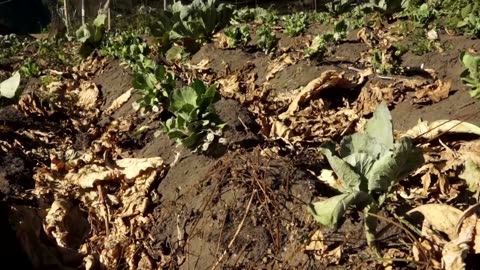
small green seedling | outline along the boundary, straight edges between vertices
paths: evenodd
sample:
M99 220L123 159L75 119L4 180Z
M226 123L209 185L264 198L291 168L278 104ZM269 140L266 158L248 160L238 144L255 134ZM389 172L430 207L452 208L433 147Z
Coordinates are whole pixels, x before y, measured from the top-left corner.
M40 76L41 72L39 67L38 65L33 59L29 58L24 63L20 68L20 72L26 77L36 77Z
M239 26L232 26L227 28L224 32L227 38L228 47L231 48L235 48L239 46L243 47L246 46L251 39L250 34L250 28L246 25L241 25Z
M186 87L175 89L171 95L168 109L174 116L167 120L164 126L164 132L178 143L190 149L205 151L208 149L210 144L214 142L216 136L221 136L221 132L225 125L221 121L215 112L213 106L220 98L215 85L208 87L200 80L195 80L191 85Z
M377 220L367 214L377 213L394 185L400 180L408 175L424 162L422 153L415 149L410 138L405 137L394 142L393 129L390 113L385 103L381 103L373 114L373 118L367 121L364 133L356 133L343 139L337 153L336 146L333 142L327 142L321 146L321 151L338 177L338 183L335 187L340 194L325 200L309 204L309 211L318 222L330 228L338 228L344 221L347 209L354 206L365 213L366 238L370 246L374 243L374 237L377 224Z
M257 32L257 43L259 47L260 48L267 54L271 53L272 52L276 49L277 39L274 31L272 25L271 25L267 23L258 27Z
M141 98L135 103L134 107L137 111L139 109L150 110L154 112L159 112L161 108L166 108L168 105L168 98L173 91L176 85L174 75L166 70L163 66L153 64L153 67L149 66L142 66L134 76L134 79L132 83L134 88L140 91Z
M135 62L138 61L139 55L146 55L149 51L149 47L146 42L143 41L141 37L134 33L129 31L123 31L114 34L108 37L105 41L101 49L101 53L105 55L109 55L121 59L125 63L130 66L134 65Z
M473 1L460 9L459 13L461 20L456 24L457 28L461 29L464 33L470 36L476 37L480 37L480 3L476 2L477 1Z
M390 74L403 74L403 69L401 65L401 57L407 50L406 48L398 45L391 45L388 47L381 47L372 49L371 63L374 70L377 74L385 75Z
M285 17L284 30L286 34L293 37L293 36L297 36L304 32L308 24L308 14L307 14L303 12L299 12L301 13L296 13L292 15Z
M471 54L467 52L461 52L460 59L466 69L460 74L461 79L467 86L471 88L470 93L471 97L480 98L480 56L476 56Z
M326 53L328 49L327 45L330 43L338 44L338 43L346 38L347 34L347 29L348 27L344 19L336 23L333 30L316 36L309 47L305 49L304 53L306 57L323 57L325 53Z

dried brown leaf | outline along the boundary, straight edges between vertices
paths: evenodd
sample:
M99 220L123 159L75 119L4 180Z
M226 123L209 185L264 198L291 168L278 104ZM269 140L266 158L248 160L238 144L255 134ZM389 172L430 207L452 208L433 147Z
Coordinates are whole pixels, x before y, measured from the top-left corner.
M65 178L69 183L76 185L82 188L93 188L97 184L102 181L119 181L121 176L120 171L111 169L101 166L94 164L89 164L78 170L78 172L71 172L66 175Z
M297 110L302 106L318 96L323 90L333 87L336 87L340 89L351 89L353 85L351 82L343 78L342 74L336 71L332 70L328 70L323 72L320 77L311 81L294 97L287 110L279 115L279 119L284 120L294 115Z
M365 115L365 114L369 114L376 110L376 109L381 102L385 102L389 104L395 100L394 94L396 89L392 85L384 86L380 83L372 83L362 88L362 89L355 105L358 111Z
M196 64L192 64L188 63L186 65L189 69L199 71L205 71L209 69L209 65L211 61L209 58L205 58L200 61L200 62Z
M23 112L27 114L28 115L42 117L47 117L50 113L48 109L43 106L42 105L40 101L35 97L33 93L26 93L28 94L23 94L20 98L17 104L17 106L21 112Z
M241 87L239 75L237 74L232 74L226 78L220 79L217 82L220 87L220 90L222 94L226 97L235 99L242 103L245 101L245 97L241 92L240 85Z
M218 32L213 36L213 40L216 47L220 49L226 49L231 48L231 47L228 42L228 37L222 32Z
M117 166L123 169L122 172L127 180L132 180L141 174L151 169L162 168L163 164L163 160L159 157L155 157L153 158L129 158L118 160L116 162Z
M451 80L441 81L443 80L439 80L434 83L426 86L419 90L415 92L414 103L420 103L431 102L435 103L447 98L449 95L452 83Z
M114 100L104 113L107 115L111 115L114 111L118 109L126 103L130 98L131 97L133 92L133 88L132 88L127 91Z
M421 121L414 127L404 133L403 136L407 136L413 138L422 138L427 140L431 140L436 138L443 134L448 133L466 133L471 134L480 135L480 127L463 121L457 120L438 120L430 123L429 125L427 121Z
M415 212L421 213L426 221L435 229L444 233L451 239L456 239L456 234L455 227L458 221L462 215L462 211L457 209L453 206L442 204L429 204L425 205L421 205L411 210L406 214L411 214Z
M87 81L88 82L83 82L80 87L79 100L78 100L76 105L87 110L95 108L99 99L100 92L95 84Z
M341 245L336 247L332 249L325 243L325 239L323 234L319 229L312 235L310 243L305 247L305 251L313 251L316 259L329 264L338 264L342 256L343 252L343 246Z
M274 78L276 74L284 69L289 66L295 63L294 59L288 54L287 55L286 53L275 59L268 65L267 70L266 81L268 81L273 78Z

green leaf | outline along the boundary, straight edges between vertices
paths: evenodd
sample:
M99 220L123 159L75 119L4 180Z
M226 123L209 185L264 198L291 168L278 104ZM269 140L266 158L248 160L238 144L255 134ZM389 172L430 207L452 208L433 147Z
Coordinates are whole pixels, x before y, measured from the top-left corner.
M76 37L79 41L83 43L87 41L90 37L91 35L91 31L89 30L87 25L82 25L76 32Z
M480 190L480 169L479 165L474 162L471 158L468 158L465 162L464 166L464 170L459 176L459 178L465 180L466 183L468 187L468 190L472 192L479 192Z
M200 96L199 109L199 113L203 113L209 109L213 104L219 100L220 100L220 96L217 91L216 89L216 85L212 85L207 88L205 87L201 89L203 91ZM199 93L201 92L196 92Z
M351 192L360 190L360 186L362 182L362 176L358 174L350 164L343 160L339 157L335 155L335 145L331 142L326 142L320 147L320 151L324 154L328 161L330 165L342 182L343 190L339 190L342 192Z
M469 73L478 78L479 72L480 62L480 58L479 56L475 56L467 52L462 52L460 56L460 58L462 62L467 69Z
M385 102L382 102L377 108L373 114L373 117L366 122L365 126L365 130L366 134L391 149L393 146L394 137L393 139L393 127L391 115Z
M181 140L181 144L188 148L192 148L192 147L196 146L196 145L199 140L201 136L202 135L198 133L194 133L189 136Z
M94 25L99 28L104 26L107 16L104 14L99 14L95 19L93 22Z
M332 229L336 229L343 224L345 218L345 214L347 210L350 206L355 205L360 208L362 208L372 202L372 199L367 193L360 191L338 195L322 201L309 204L308 210L313 216L316 221Z
M188 87L184 87L179 89L175 89L173 92L172 98L170 106L170 111L174 113L178 111L184 111L189 112L195 108L198 107L197 101L198 97L198 95L194 88L193 88L189 86Z
M344 138L341 143L340 152L340 156L343 157L348 156L355 153L365 153L374 159L379 159L377 158L388 150L387 146L381 143L375 138L363 133L356 133Z
M150 74L146 74L138 73L134 75L134 79L132 82L132 84L135 89L144 90L150 89L154 89L155 86L151 79L151 77L147 76Z
M371 169L376 160L370 156L368 154L364 153L357 152L343 158L344 161L351 165L357 173L361 176L362 182L360 187L360 191L361 190L367 191L367 182L365 177L364 177Z
M0 83L0 97L8 98L9 99L13 98L18 94L17 91L19 87L21 79L21 74L17 71L9 78Z
M388 152L377 160L367 175L368 183L368 188L371 194L377 192L384 193L388 192L393 185L408 175L424 162L423 156L421 152L414 149L411 139L407 137L402 137L399 142L395 144L394 150Z

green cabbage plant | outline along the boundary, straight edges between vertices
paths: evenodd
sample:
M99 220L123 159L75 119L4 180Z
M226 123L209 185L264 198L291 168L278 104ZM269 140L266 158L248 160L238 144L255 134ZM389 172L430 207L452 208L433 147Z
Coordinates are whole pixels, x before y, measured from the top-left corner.
M76 32L76 39L82 43L79 50L79 53L82 58L87 58L95 49L99 48L102 43L103 38L105 33L105 26L106 14L99 14L92 23L87 23L82 25Z
M168 99L176 85L174 74L168 71L162 65L157 65L151 60L146 58L142 55L143 61L138 60L135 66L131 66L136 70L132 83L133 87L138 90L141 96L139 100L134 104L134 108L137 109L150 110L154 112L159 112L161 108L168 108Z
M201 80L196 80L189 86L175 89L170 97L169 107L168 110L174 115L164 123L164 130L167 135L178 143L188 148L196 150L206 151L215 140L223 134L221 132L225 125L219 118L215 112L213 106L220 98L215 85L207 87ZM222 142L222 140L217 141Z
M251 39L250 34L250 29L248 25L244 24L244 25L231 26L225 29L224 33L227 38L227 41L229 48L235 48L239 46L241 46L245 47Z
M294 37L292 36L297 36L305 31L308 25L308 14L303 12L299 12L301 13L296 13L292 15L286 16L285 19L284 28L285 28L284 32L288 35Z
M325 200L309 204L309 211L318 222L332 229L338 228L344 222L346 211L351 207L362 209L365 214L365 223L367 240L370 246L373 242L377 223L375 218L367 214L372 213L377 213L384 202L392 187L401 179L407 176L424 162L422 153L413 146L410 138L406 137L394 141L392 121L391 116L386 104L382 103L376 110L373 116L365 125L365 132L351 135L342 139L338 152L333 142L324 143L321 147L321 151L338 177L339 183L335 187L340 194Z
M190 52L196 51L202 43L210 40L213 34L229 24L230 19L233 13L233 9L229 6L224 4L219 4L214 0L193 0L192 4L184 5L179 1L177 1L159 16L159 21L152 28L152 34L159 39L159 42L165 47L169 47L174 43L184 46Z
M480 56L476 56L471 54L467 52L462 52L460 56L460 60L461 60L466 69L460 74L461 79L465 84L471 88L470 93L471 96L476 98L480 97Z

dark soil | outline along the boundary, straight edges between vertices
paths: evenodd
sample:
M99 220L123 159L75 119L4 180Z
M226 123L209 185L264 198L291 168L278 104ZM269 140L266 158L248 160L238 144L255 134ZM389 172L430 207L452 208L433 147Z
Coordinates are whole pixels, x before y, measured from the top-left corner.
M392 113L396 128L400 130L405 130L415 125L420 117L424 120L431 121L443 119L454 119L466 121L478 125L480 124L480 118L476 117L480 109L480 103L472 98L463 84L460 79L460 75L464 68L459 58L460 53L465 50L471 48L478 50L480 46L477 40L472 40L466 37L450 36L442 36L442 42L447 49L442 53L436 52L432 52L419 56L409 53L405 54L403 58L403 65L409 67L420 67L423 63L425 68L433 69L438 73L438 77L442 79L447 79L452 81L452 94L448 98L437 103L424 106L420 106L412 105L411 98L412 93L404 102L396 106Z

